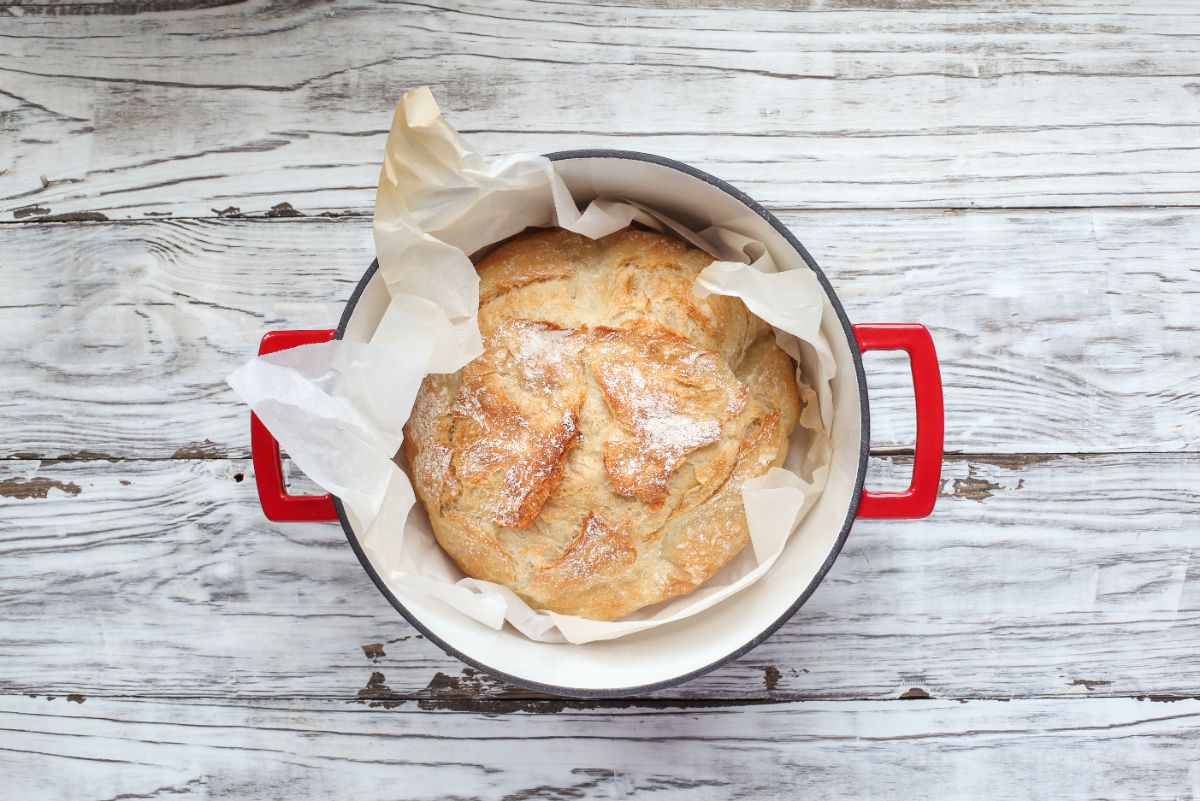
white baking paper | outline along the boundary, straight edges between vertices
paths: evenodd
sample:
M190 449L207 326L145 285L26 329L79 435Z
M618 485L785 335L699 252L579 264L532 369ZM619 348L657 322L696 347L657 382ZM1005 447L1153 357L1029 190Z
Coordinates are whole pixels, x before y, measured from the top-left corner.
M442 115L427 87L407 92L395 110L380 178L374 220L376 252L391 301L369 343L338 341L300 347L250 360L227 379L311 480L343 500L362 524L358 538L379 575L399 597L432 596L494 630L507 623L535 641L581 643L618 637L688 617L728 598L766 574L824 486L831 449L833 355L820 328L825 296L813 272L797 257L794 263L775 264L762 244L730 229L691 231L651 209L617 198L598 198L581 211L547 158L528 154L490 160L473 151ZM811 366L798 383L805 406L784 466L746 483L742 493L753 544L695 592L642 610L621 621L608 622L533 610L506 587L465 577L437 544L407 476L393 460L403 442L402 430L423 377L430 372L454 372L482 352L477 322L478 280L469 255L528 228L557 225L597 239L633 222L676 234L719 259L701 273L693 290L700 297L713 293L740 297L754 313L773 325L782 348Z

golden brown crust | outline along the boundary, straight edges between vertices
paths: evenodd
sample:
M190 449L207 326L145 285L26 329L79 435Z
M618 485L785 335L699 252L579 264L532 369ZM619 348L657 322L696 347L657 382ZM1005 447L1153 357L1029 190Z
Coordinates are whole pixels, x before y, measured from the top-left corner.
M573 271L571 262L563 258L562 245L570 239L562 236L557 229L540 234L536 237L520 237L496 248L487 257L489 268L485 271L480 271L480 303L485 304L494 298L517 288L537 282L569 277Z
M415 488L441 545L467 574L507 585L534 607L610 620L694 589L737 554L749 541L740 493L744 481L782 463L799 411L794 362L775 344L771 329L732 297L695 298L691 285L712 258L667 235L629 228L595 241L556 228L517 237L494 250L477 265L481 283L480 327L486 352L456 374L427 377L406 428L405 451Z
M580 533L567 546L559 559L534 573L529 582L527 594L555 597L565 603L587 603L586 595L593 592L597 586L610 585L621 578L637 561L637 550L631 537L628 520L611 526L594 513L589 512L582 521Z

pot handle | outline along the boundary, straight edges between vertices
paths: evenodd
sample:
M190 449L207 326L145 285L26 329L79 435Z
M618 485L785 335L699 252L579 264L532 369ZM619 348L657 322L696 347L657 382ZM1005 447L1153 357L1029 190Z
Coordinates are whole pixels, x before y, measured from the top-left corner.
M853 326L860 352L872 350L905 350L909 355L914 389L917 427L912 479L909 488L902 492L871 492L863 489L857 515L863 518L918 518L927 516L932 512L939 491L944 441L944 415L942 386L939 367L933 341L927 329L921 324L899 323L895 324L862 324Z
M260 503L266 518L276 522L333 521L338 520L331 494L308 496L292 495L287 492L284 481L279 443L252 411L251 416L251 453ZM336 333L332 329L273 331L266 333L260 343L259 356L302 345L330 341Z

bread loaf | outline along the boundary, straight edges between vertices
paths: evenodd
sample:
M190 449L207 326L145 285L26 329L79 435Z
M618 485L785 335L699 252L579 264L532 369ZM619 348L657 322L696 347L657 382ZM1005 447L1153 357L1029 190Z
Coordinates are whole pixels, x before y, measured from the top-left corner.
M692 283L712 257L671 237L629 227L596 241L558 228L525 234L498 247L478 263L483 354L454 375L431 375L424 381L405 431L404 451L413 483L441 546L467 575L508 586L534 608L604 620L615 620L643 607L692 591L735 556L750 540L740 492L744 481L782 463L799 411L794 362L776 345L772 329L732 297L695 298Z

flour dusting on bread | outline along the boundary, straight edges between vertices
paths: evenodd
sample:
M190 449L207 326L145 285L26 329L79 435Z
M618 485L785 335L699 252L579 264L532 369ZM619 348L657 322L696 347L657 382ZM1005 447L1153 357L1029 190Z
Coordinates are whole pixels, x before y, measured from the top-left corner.
M438 542L469 576L504 583L534 607L608 621L693 590L737 554L750 540L739 492L744 481L782 463L800 409L792 361L775 343L772 330L734 298L714 295L700 301L691 294L692 283L712 258L667 235L629 228L595 241L557 228L527 234L501 245L480 261L482 355L454 375L431 375L425 380L406 429L405 447L417 494L427 510Z

